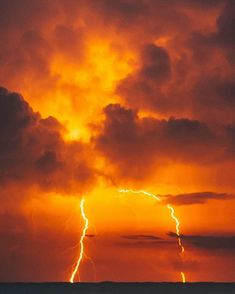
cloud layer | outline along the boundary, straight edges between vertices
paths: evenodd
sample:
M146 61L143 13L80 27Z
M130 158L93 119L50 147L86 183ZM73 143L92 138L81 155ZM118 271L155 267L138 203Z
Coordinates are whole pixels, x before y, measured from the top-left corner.
M165 195L163 196L166 202L175 205L188 205L199 204L203 204L211 200L230 200L235 199L235 195L231 195L226 193L204 192L196 192L194 193L187 193L175 195Z
M225 236L201 235L182 235L181 237L183 241L190 243L194 246L202 249L213 250L220 250L218 249L225 250L234 250L235 248L235 236ZM177 235L173 233L169 233L169 236L173 237L177 237Z

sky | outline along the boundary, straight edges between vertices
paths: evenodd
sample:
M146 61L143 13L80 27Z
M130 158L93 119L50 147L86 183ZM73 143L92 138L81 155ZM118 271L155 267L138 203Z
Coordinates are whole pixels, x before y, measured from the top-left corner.
M181 281L180 272L184 272L188 281L220 281L227 282L235 280L235 105L235 52L235 2L230 0L55 0L0 0L0 245L0 282L68 281L79 253L79 242L84 223L80 210L80 200L84 198L84 210L89 221L89 227L84 241L85 253L79 272L81 281ZM167 203L173 206L180 223L181 239L185 249L184 255L179 254L174 222L166 206ZM119 193L122 188L147 191L161 198L161 203L143 194Z

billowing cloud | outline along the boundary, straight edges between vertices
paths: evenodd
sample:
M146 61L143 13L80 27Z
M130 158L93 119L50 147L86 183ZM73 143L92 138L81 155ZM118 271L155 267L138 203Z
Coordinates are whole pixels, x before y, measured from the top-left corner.
M182 1L171 3L170 7L165 5L163 6L161 1L148 1L148 21L144 24L152 34L150 38L146 38L147 34L143 35L142 42L137 48L139 55L137 68L129 75L118 83L117 92L123 100L128 106L147 111L151 111L166 116L170 114L179 115L186 114L194 118L199 119L216 121L221 120L228 122L232 122L234 109L233 105L234 87L234 77L233 70L234 58L232 49L234 41L233 33L234 11L234 4L230 1L216 1L212 3L204 5L200 2L196 4L191 1ZM148 68L158 68L158 76L164 76L164 83L159 81L155 73L155 79L147 77L142 74L145 69L146 56L143 49L149 46L157 48L165 53L152 55L153 58L148 60ZM161 19L161 27L167 30L159 34L159 29L158 20L151 19L151 14L150 10L153 6L161 11L161 17L168 9L168 18ZM169 16L173 13L181 22L177 21L171 31L168 31L171 21ZM209 21L205 27L203 21L198 19L200 14L203 14L211 10L211 16L204 19ZM197 18L197 26L194 25ZM181 37L177 32L181 31ZM152 32L154 26L156 31ZM149 40L154 41L150 44ZM208 116L208 110L211 114ZM191 16L195 15L195 19Z
M170 79L171 73L171 68L170 59L167 50L161 47L157 46L153 44L148 44L144 46L140 59L141 59L141 63L140 67L136 73L132 74L120 83L118 87L117 92L128 101L128 104L149 109L159 109L167 107L163 92L162 91L162 86L164 86L164 82Z
M93 179L93 174L86 157L85 148L80 142L70 143L65 143L62 138L61 133L63 129L62 125L54 118L50 117L43 119L39 113L35 113L26 101L19 94L11 92L1 87L0 92L0 143L1 147L0 163L1 183L6 184L9 182L21 182L38 185L46 189L59 190L63 189L68 191L76 187L77 191L81 190L84 187Z
M216 162L223 151L223 146L217 138L217 134L212 131L206 124L195 120L171 118L168 120L161 120L149 117L144 118L140 118L135 110L125 108L117 104L107 106L104 110L105 118L100 134L94 140L97 148L108 160L114 164L121 174L125 176L139 176L141 169L143 174L153 166L157 167L157 163L168 162L172 161L179 162L190 162L194 164L206 164ZM212 149L208 154L208 148Z
M234 46L235 42L234 33L234 27L235 21L234 14L235 6L233 1L224 1L225 4L222 9L216 21L216 31L208 34L203 34L203 33L196 35L199 38L198 41L204 42L205 45L213 46L211 47L217 46L220 48L232 49L231 46Z
M0 77L1 84L25 94L33 101L33 106L42 108L43 113L49 114L49 108L53 111L52 115L61 115L65 121L77 112L83 113L89 103L94 101L92 92L98 90L100 96L109 96L117 92L122 101L131 107L138 108L166 116L173 115L216 120L222 119L231 122L233 118L232 102L234 81L232 72L233 58L232 48L233 42L233 16L234 6L231 1L220 0L203 2L187 1L135 1L131 0L103 1L69 1L60 0L56 3L36 0L32 2L25 0L20 2L13 0L10 5L8 1L1 1L0 6L1 16L0 35L3 42L0 51L1 70ZM130 67L123 74L117 75L110 86L103 86L100 76L110 80L110 65L115 73L124 67ZM107 66L103 62L104 73L95 58L110 60L112 64ZM52 92L57 103L52 107L48 100ZM99 111L106 104L105 99L97 107ZM67 106L68 116L60 110ZM125 59L125 51L133 57ZM66 97L67 103L62 102L60 96ZM92 90L91 83L96 90ZM206 115L210 110L210 116ZM119 69L118 64L122 65Z

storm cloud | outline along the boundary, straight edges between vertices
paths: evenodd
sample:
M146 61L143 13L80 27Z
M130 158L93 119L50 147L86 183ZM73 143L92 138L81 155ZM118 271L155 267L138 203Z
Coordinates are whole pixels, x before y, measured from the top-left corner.
M116 165L117 170L122 174L127 176L130 175L135 177L142 170L143 173L153 165L169 162L185 162L198 165L209 165L233 156L231 149L233 145L233 140L234 134L232 126L227 126L220 130L210 128L207 124L197 120L192 120L185 118L176 118L172 117L167 120L148 117L140 118L135 110L129 108L125 108L118 104L108 105L104 110L105 118L99 134L94 140L97 149L111 162Z
M38 112L36 114L22 96L16 93L0 88L0 164L1 184L7 184L10 182L21 182L38 185L45 189L60 190L64 189L68 191L73 187L79 190L87 185L93 178L93 174L85 155L84 151L84 147L80 142L70 143L65 143L61 135L63 131L63 127L56 118L50 117L43 119Z
M108 193L120 186L133 189L143 189L161 195L168 202L176 206L176 212L182 219L182 232L193 229L201 234L182 236L184 242L198 248L233 249L234 216L232 211L235 191L235 125L234 24L235 6L232 0L85 0L0 0L0 87L0 135L0 209L1 233L4 245L1 278L5 282L11 277L17 280L44 280L48 277L54 280L62 280L66 276L64 272L77 253L71 252L71 261L65 253L62 261L59 244L65 242L64 247L69 248L78 241L77 222L68 220L69 230L74 228L74 236L67 244L68 231L63 238L59 234L78 203L80 195L93 196L99 204L94 209L94 219L99 205L105 201ZM148 256L150 265L157 264L156 268L143 271L142 260L132 256L133 246L127 253L102 251L98 236L92 239L97 243L97 250L90 248L97 261L101 279L146 279L150 277L165 280L169 278L169 264L162 255L152 263L152 255ZM123 243L155 250L156 244L162 251L164 243L172 248L172 257L176 256L177 240L170 238L163 240L154 235L123 235L124 223L120 222L117 227ZM189 277L212 280L234 280L234 264L229 268L228 263L217 256L218 260L207 259L207 270L199 273L189 272ZM96 224L101 224L101 231L114 228L102 219L108 211L101 211ZM231 232L231 237L213 236L215 227L222 231L226 229ZM221 218L204 221L212 213L211 207L221 212ZM146 226L158 217L141 215ZM36 209L39 231L35 233L33 218ZM32 253L35 259L33 265L39 265L41 269L30 270ZM191 212L193 221L185 225L184 219ZM175 270L182 271L181 261L170 275L175 279ZM52 252L50 262L51 268L47 262L48 251ZM50 243L42 247L51 231ZM20 270L25 261L26 272ZM108 258L107 265L103 265L104 258ZM58 251L52 251L56 242ZM204 259L199 261L206 269ZM93 230L86 235L93 237ZM34 233L39 237L33 242ZM118 215L120 210L112 207ZM56 275L58 267L62 272Z

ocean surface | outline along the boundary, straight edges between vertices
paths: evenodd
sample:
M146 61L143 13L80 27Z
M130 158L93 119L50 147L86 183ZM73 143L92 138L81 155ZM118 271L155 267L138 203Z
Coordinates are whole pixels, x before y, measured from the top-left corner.
M184 283L186 284L178 283L123 283L104 282L100 283L76 283L72 284L68 283L0 283L0 294L9 294L13 293L20 294L67 294L76 294L74 293L83 294L102 294L100 293L109 294L113 294L138 293L136 294L145 293L150 294L173 293L182 293L180 294L189 293L196 293L200 294L209 293L235 293L235 283Z

